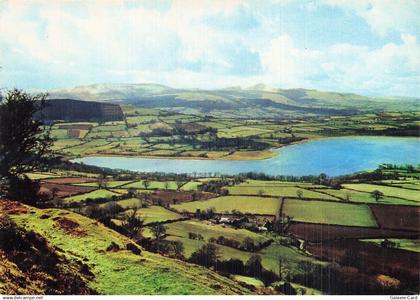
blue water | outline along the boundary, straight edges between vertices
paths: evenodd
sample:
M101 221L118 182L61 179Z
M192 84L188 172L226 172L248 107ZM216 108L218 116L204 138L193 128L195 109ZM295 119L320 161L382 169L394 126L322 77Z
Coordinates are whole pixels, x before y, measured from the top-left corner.
M374 169L381 163L411 164L415 165L420 164L420 139L416 138L378 137L342 137L315 140L289 146L275 150L277 155L269 159L261 160L242 160L238 161L218 160L165 159L155 159L131 157L87 157L73 160L86 164L117 169L124 169L133 171L150 172L185 173L207 176L210 172L214 175L221 174L230 175L247 172L261 172L272 175L317 175L321 173L325 173L331 176L349 174L360 171Z

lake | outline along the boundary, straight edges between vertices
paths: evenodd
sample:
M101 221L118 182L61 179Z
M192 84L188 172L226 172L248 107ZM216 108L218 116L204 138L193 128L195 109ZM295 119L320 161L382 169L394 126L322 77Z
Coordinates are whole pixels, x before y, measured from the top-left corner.
M380 163L413 164L420 164L420 138L382 137L370 137L345 137L318 139L273 150L277 153L273 158L262 160L239 160L235 161L223 160L164 159L155 159L135 157L86 157L73 160L73 161L103 167L145 172L158 172L200 174L213 173L232 175L247 172L262 172L272 175L317 175L324 173L333 176L348 174L360 171L375 169Z

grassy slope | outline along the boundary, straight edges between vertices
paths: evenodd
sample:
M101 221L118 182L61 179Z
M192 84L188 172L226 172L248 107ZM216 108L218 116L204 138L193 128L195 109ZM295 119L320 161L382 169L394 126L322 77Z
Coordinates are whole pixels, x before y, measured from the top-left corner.
M21 295L25 294L29 295L42 294L43 290L44 283L40 280L37 281L28 279L26 274L14 263L8 260L6 256L0 251L0 294L5 295L19 294Z
M31 213L11 216L17 223L46 237L53 246L59 247L65 251L67 256L85 259L95 275L95 279L90 286L103 294L226 294L249 293L249 291L239 286L230 280L204 268L192 265L176 260L165 258L159 255L143 251L141 256L135 255L125 249L117 252L106 252L105 250L113 241L123 247L131 240L117 233L90 219L77 214L62 210L54 209L43 210L31 208ZM83 237L72 236L55 227L55 223L52 219L60 216L77 222L87 235ZM39 218L44 214L51 215L46 219Z

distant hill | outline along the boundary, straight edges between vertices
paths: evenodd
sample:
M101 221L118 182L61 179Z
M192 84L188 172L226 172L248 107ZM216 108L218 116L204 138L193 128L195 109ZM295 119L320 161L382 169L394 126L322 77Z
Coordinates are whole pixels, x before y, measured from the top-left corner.
M77 100L71 99L47 99L47 105L42 112L44 121L54 121L58 120L69 121L97 121L99 122L125 120L120 106L116 104Z
M103 101L124 104L129 104L151 108L160 108L192 113L201 113L219 116L233 117L237 116L244 117L291 117L313 115L352 114L370 111L397 111L418 110L420 106L420 99L401 97L368 97L350 93L327 92L310 89L281 89L259 84L246 88L234 87L212 90L188 89L179 89L157 84L99 84L93 85L80 86L68 89L49 91L50 98L68 98L95 101Z

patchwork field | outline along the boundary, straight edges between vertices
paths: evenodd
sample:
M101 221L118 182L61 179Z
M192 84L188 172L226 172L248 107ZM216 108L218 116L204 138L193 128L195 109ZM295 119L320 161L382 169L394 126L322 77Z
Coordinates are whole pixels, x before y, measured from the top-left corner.
M389 129L403 133L407 131L406 126L415 126L418 118L415 114L401 112L394 116L385 116L378 114L366 114L351 116L316 118L314 114L308 114L306 118L286 123L276 120L276 115L272 115L273 120L265 120L255 119L256 114L240 110L236 111L234 115L219 110L216 117L209 115L203 115L194 110L190 111L196 115L189 115L189 110L183 111L183 113L123 105L124 121L106 122L102 124L91 122L55 123L51 134L56 138L53 148L56 153L70 157L78 157L88 155L115 155L157 157L187 157L205 159L219 159L238 160L261 159L272 157L274 152L269 149L276 148L306 139L334 136L359 135L390 135ZM291 112L284 111L286 118L296 118L297 111ZM221 139L236 141L232 146L217 142ZM247 119L238 119L237 114L246 115ZM265 111L263 115L267 117L271 114Z
M172 223L166 225L167 229L167 234L178 237L188 238L188 233L194 233L202 235L204 239L204 241L208 241L209 238L217 238L221 236L234 240L241 242L243 242L245 238L250 238L256 243L264 242L268 240L268 238L256 233L243 229L235 229L231 227L227 226L189 220L187 221L184 221Z
M144 219L146 225L147 224L158 222L163 222L181 219L184 217L181 215L166 209L160 206L150 206L146 208L141 208L137 211L137 215ZM131 213L129 208L128 210L121 214L121 218L125 214ZM121 204L121 201L117 202ZM122 200L125 201L127 200Z
M180 188L180 190L187 191L193 191L199 189L197 188L203 184L204 183L197 181L190 181L186 183Z
M257 195L261 196L264 195L282 197L310 198L315 199L319 199L336 200L336 198L332 196L319 193L314 191L296 187L288 186L261 186L241 185L236 186L227 187L227 189L231 195Z
M44 193L49 194L52 196L54 194L59 197L62 198L89 192L95 190L95 187L75 186L68 185L64 184L50 183L42 183L41 186L40 193Z
M172 181L165 182L155 181L147 181L145 185L145 181L138 181L130 183L120 186L120 188L128 189L132 188L137 189L153 189L172 190L177 190L178 186L176 182ZM179 184L182 185L182 184L183 183Z
M198 209L203 210L214 208L216 212L220 213L231 212L234 210L239 211L243 213L275 215L280 208L281 200L277 198L273 198L253 196L250 197L246 196L224 196L215 198L204 201L198 201L188 202L176 205L172 205L171 207L181 212L182 211L194 212Z
M419 181L401 174L398 180L371 181L367 180L363 183L351 178L337 184L326 180L324 185L307 182L292 182L276 180L253 180L234 177L206 177L198 178L164 176L146 180L144 175L119 174L118 181L110 175L104 177L85 173L59 173L51 172L32 175L39 178L44 189L56 186L62 188L57 192L78 192L64 198L64 203L75 204L73 210L89 215L89 208L100 207L106 214L111 213L112 226L118 231L127 225L124 221L134 207L138 207L137 216L144 219L143 237L155 240L151 230L155 223L162 223L166 230L163 240L181 242L185 260L209 241L217 246L219 260L238 259L245 263L255 254L261 257L263 267L277 274L279 270L279 260L287 274L293 278L303 278L310 268L326 266L327 261L337 263L346 273L348 268L357 268L357 262L344 262L350 254L371 264L367 269L373 272L375 266L386 274L407 269L413 277L413 269L405 262L398 264L400 259L414 259L409 253L420 254L418 242L419 238L420 208L415 189ZM237 277L238 281L258 284L257 278ZM378 201L371 194L373 190L381 190L385 195ZM394 243L394 249L385 248L381 244L385 238ZM378 266L371 258L380 252L382 265ZM367 273L359 271L358 276L367 281ZM213 210L217 215L205 216L207 210ZM251 241L256 248L242 248ZM160 141L156 146L165 150L165 144ZM389 259L392 270L383 267ZM122 206L112 213L114 203ZM400 258L390 257L399 254ZM356 249L358 254L351 254ZM300 286L293 281L293 286ZM321 182L316 179L312 182Z
M64 201L69 203L74 202L79 202L88 199L107 198L112 196L116 196L120 194L118 194L108 190L102 189L96 189L98 190L91 191L91 192L78 195L69 197L63 199Z
M343 188L344 187L348 189L371 193L372 192L376 190L381 191L385 196L402 198L413 201L420 201L420 194L418 191L414 190L410 190L401 188L386 186L370 184L343 184Z
M336 197L341 201L345 202L364 203L377 203L375 199L371 194L372 193L358 191L347 189L342 189L338 190L334 189L323 189L317 190L321 193L327 194ZM379 200L381 204L400 205L415 205L418 203L400 198L385 196ZM420 202L417 204L420 205Z
M282 213L293 218L294 221L301 222L328 224L351 226L372 227L376 227L378 226L370 209L367 205L359 205L320 201L310 201L290 199L286 199L283 208Z

